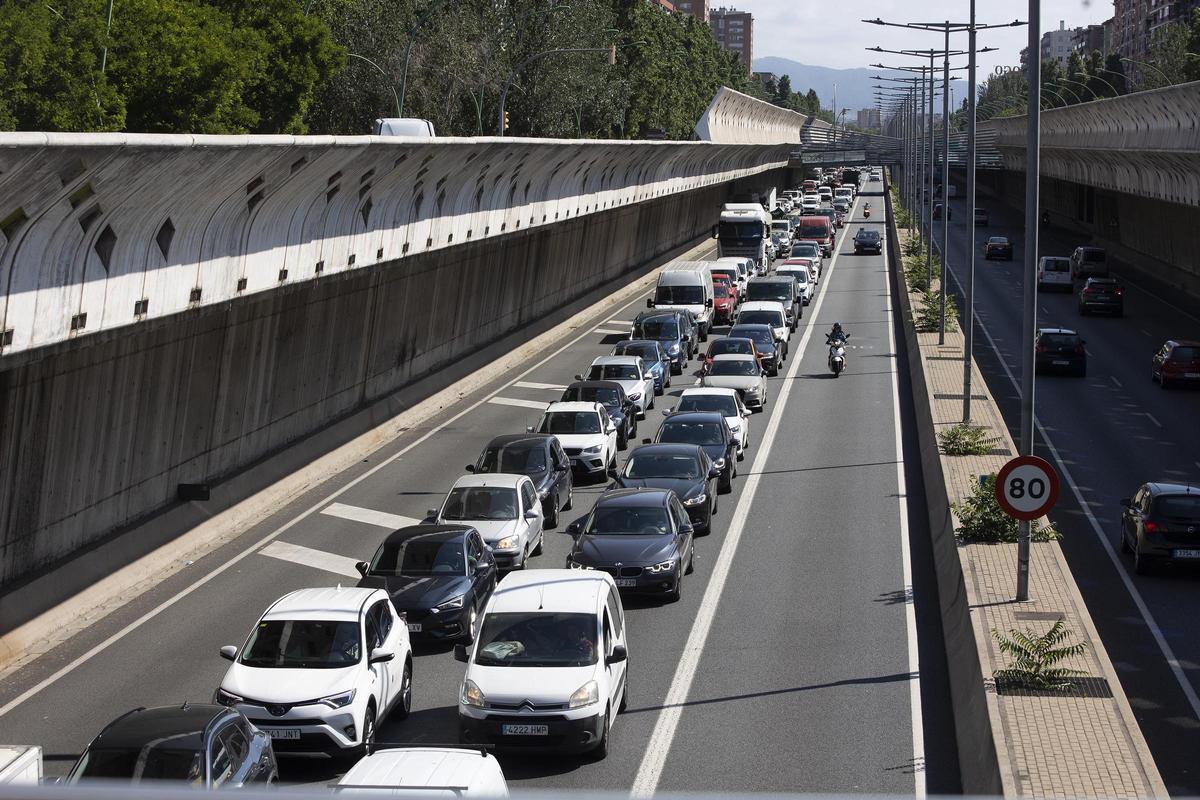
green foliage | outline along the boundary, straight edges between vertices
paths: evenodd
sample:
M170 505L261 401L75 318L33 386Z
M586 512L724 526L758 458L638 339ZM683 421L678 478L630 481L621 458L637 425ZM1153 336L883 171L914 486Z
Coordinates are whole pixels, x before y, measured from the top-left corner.
M988 428L961 423L941 431L938 436L941 452L946 455L964 456L969 455L987 455L998 441L998 437L988 436Z
M941 305L942 291L926 291L922 301L921 307L918 311L914 323L918 332L928 332L941 330ZM957 309L954 303L948 297L945 308L945 331L957 331ZM936 267L935 275L940 268Z
M994 671L993 677L998 680L1009 681L1030 689L1060 691L1071 687L1070 678L1087 674L1082 671L1060 666L1064 660L1083 654L1087 648L1087 642L1067 643L1073 633L1065 627L1065 621L1060 618L1046 633L1039 635L1028 629L1021 631L1010 629L1006 637L993 629L992 634L1002 652L1013 660L1009 667Z
M993 543L1015 543L1018 537L1018 521L1004 513L995 497L995 475L984 476L973 485L972 492L960 503L953 505L960 522L957 532L964 542ZM1053 525L1043 526L1031 526L1030 537L1032 541L1046 542L1060 539L1061 535Z

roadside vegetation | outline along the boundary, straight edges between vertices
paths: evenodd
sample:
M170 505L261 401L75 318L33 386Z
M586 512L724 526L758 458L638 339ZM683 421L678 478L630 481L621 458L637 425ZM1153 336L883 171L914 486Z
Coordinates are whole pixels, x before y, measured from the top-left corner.
M953 506L960 523L956 531L963 543L1016 543L1018 535L1018 521L1004 512L995 497L995 475L987 475L979 478L973 485L971 493L961 502ZM1058 540L1062 536L1053 525L1031 525L1030 541L1043 542Z

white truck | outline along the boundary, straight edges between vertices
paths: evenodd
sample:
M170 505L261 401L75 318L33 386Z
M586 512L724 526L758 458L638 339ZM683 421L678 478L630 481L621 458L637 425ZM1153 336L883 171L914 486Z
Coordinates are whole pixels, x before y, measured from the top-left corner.
M43 776L42 751L40 746L6 745L0 745L0 784L8 783L19 784L39 784Z
M723 206L718 224L713 227L713 236L718 239L719 256L744 256L753 259L756 265L769 266L766 256L767 245L769 241L772 217L761 205L754 203L730 203Z
M662 310L683 310L689 312L696 321L700 340L705 341L711 328L714 302L714 291L710 268L712 262L690 261L679 261L668 264L659 274L654 296L647 299L647 308Z

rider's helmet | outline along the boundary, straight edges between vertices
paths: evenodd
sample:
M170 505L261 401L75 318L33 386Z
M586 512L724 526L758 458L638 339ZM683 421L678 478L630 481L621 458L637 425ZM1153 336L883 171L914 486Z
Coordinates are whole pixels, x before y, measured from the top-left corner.
M842 327L838 321L833 324L832 332L842 332Z

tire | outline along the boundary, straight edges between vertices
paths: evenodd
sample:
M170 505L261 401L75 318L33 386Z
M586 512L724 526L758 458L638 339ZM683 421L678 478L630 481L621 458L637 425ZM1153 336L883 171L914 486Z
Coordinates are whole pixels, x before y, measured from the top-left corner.
M563 505L562 510L567 511L571 510L573 505L573 482L572 485L569 489L566 503Z
M718 481L718 494L728 494L732 492L732 476L726 473L726 476L721 477Z
M656 394L651 393L648 399L646 409L649 410L654 408L655 402L654 398Z
M737 468L736 464L737 460L735 456L735 459L731 462L730 467L730 480L736 479L737 475Z
M683 367L682 363L678 364L672 361L670 368L670 373L673 375L678 375L683 373Z
M665 388L668 384L666 378L664 378L663 383L655 388L655 396L662 396L665 392Z
M472 604L471 613L468 622L468 634L459 637L460 642L468 645L472 643L476 634L476 630L478 626L478 611L474 604Z
M610 710L610 709L606 707L603 725L603 730L600 741L588 754L590 760L595 761L601 761L608 757L609 749Z
M550 502L550 507L548 510L544 509L544 527L551 528L557 528L559 523L559 511L557 507L557 502Z
M678 602L681 598L683 579L683 574L682 570L678 573L676 585L671 591L667 593L666 598L669 603L673 603Z
M689 550L688 563L685 574L692 574L694 571L694 559L695 555L694 550L694 540L693 543Z
M1166 378L1165 374L1160 374L1159 379L1160 388L1164 390L1169 390L1169 384Z
M624 451L627 449L628 439L625 433L618 434L617 447L619 451Z
M364 715L363 730L363 737L362 742L358 750L363 755L369 754L375 738L376 724L376 712L373 705L369 705ZM399 705L402 700L398 700L396 711L398 718L404 718L399 715Z

